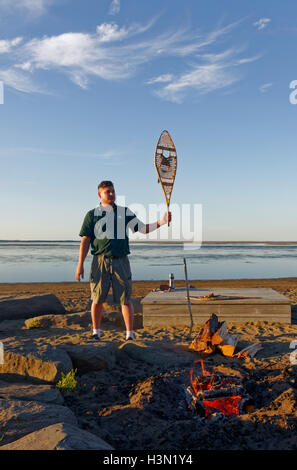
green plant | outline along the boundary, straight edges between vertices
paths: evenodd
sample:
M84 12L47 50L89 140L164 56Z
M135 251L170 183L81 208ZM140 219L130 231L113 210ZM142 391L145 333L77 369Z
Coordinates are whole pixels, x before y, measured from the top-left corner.
M5 435L6 434L2 434L0 437L0 442L4 439Z
M57 383L56 386L61 392L70 391L74 391L77 387L77 381L75 377L75 374L77 374L77 369L73 370L72 370L66 374L65 375L62 371L61 378Z
M40 319L36 318L35 318L29 323L28 328L28 329L39 328L41 326L41 322Z

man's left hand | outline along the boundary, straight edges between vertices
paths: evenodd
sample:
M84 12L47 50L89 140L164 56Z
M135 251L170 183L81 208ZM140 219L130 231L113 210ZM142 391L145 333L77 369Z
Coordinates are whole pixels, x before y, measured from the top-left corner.
M162 225L166 224L171 221L171 212L165 212L163 216L160 221L160 225Z

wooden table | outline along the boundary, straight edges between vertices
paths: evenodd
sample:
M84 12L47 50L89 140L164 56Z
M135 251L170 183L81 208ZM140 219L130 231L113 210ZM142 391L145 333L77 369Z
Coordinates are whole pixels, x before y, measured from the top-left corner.
M290 299L269 288L220 288L206 289L190 288L191 306L194 324L203 324L208 320L212 313L217 314L219 321L236 322L242 322L265 321L274 322L291 323L291 304ZM171 291L153 291L141 300L143 311L143 323L144 327L155 326L190 326L190 318L187 301L187 293L185 288ZM206 300L191 300L196 297L208 296L209 292L219 296L224 296L224 299ZM234 297L245 297L242 299L234 299Z

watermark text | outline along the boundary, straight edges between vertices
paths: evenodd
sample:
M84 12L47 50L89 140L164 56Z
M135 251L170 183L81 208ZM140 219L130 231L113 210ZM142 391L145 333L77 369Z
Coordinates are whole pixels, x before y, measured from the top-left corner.
M297 365L297 340L295 340L290 342L290 349L294 349L295 350L290 353L290 363L293 365Z
M4 347L2 342L0 342L0 364L3 364L4 362Z
M171 214L171 220L168 226L167 208L165 204L152 204L144 205L137 203L133 203L127 208L124 196L118 196L116 202L116 209L112 206L98 206L93 213L96 219L94 227L94 236L98 239L125 239L130 231L135 235L134 240L145 239L151 241L182 243L185 250L200 249L202 242L202 204L194 203L171 204L169 210Z

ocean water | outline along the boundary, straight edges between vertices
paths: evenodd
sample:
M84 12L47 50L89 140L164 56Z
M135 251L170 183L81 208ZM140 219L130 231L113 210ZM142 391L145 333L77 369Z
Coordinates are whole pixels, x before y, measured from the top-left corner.
M134 280L167 280L171 271L176 279L185 279L183 258L187 259L188 280L255 278L297 277L297 244L275 245L262 243L204 244L199 250L190 246L185 250L183 244L160 244L130 243L131 253L129 257ZM78 260L80 241L0 241L0 283L25 282L50 282L75 281L75 272ZM84 281L88 281L92 255L88 254L84 265L85 271Z

